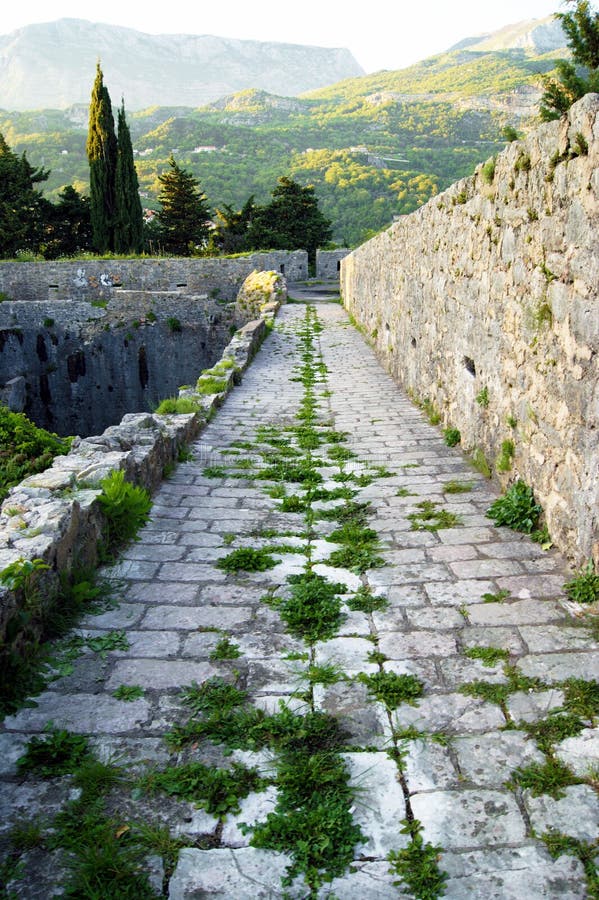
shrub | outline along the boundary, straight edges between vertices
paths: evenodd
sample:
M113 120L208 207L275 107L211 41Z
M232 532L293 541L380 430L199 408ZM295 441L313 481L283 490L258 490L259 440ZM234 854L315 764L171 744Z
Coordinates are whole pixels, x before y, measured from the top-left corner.
M451 447L455 446L460 443L461 439L461 434L458 428L446 428L443 433L445 442L447 446Z
M576 576L564 585L564 589L569 599L581 603L592 603L599 600L599 575L594 572L593 562L589 560L587 567L579 572Z
M538 521L543 509L535 501L532 489L521 480L518 480L508 489L504 495L496 500L487 511L487 516L493 520L496 525L504 525L514 530L528 534L532 534L538 526Z
M119 470L112 473L101 481L102 493L97 498L106 521L104 537L103 555L110 559L118 548L135 537L138 531L147 521L152 502L147 491L126 481L123 470Z
M0 501L7 495L8 489L30 475L40 472L49 467L56 455L63 455L69 452L71 440L46 431L35 426L24 414L12 412L6 407L0 405Z

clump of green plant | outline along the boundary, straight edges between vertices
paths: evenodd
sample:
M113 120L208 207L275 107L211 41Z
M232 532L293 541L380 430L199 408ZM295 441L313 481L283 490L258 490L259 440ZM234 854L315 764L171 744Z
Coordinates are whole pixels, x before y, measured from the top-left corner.
M226 635L217 642L217 643L209 658L212 660L218 660L235 659L240 657L239 646L231 641Z
M458 494L471 492L473 488L473 483L469 481L448 480L450 481L444 483L443 488L443 492L450 494Z
M464 655L469 658L482 660L484 666L491 667L495 665L500 661L505 661L509 659L509 652L503 649L492 647L475 646L465 650Z
M599 600L599 576L594 569L593 561L589 560L587 566L569 581L564 584L564 589L569 599L578 603L593 603Z
M526 172L530 171L531 165L531 160L529 155L524 150L520 150L514 164L514 168L515 172Z
M185 414L196 413L202 410L198 402L189 397L181 396L166 398L162 400L156 409L156 413L161 415L172 414Z
M417 900L435 900L443 895L448 874L440 869L438 863L443 848L424 841L422 834L423 830L422 824L417 819L409 820L402 820L401 833L410 835L410 842L406 848L396 851L390 851L387 858L391 864L390 873L399 876L399 880L393 883L400 888L407 888L410 894Z
M368 690L379 702L384 703L389 710L397 709L402 703L408 703L416 706L416 701L423 695L424 689L422 682L416 676L407 674L397 674L393 672L380 671L372 674L360 673L358 679L361 683L365 684Z
M489 406L489 397L488 386L485 385L478 393L475 398L475 402L481 406L481 407L486 408Z
M346 568L361 575L369 569L384 566L384 559L378 555L376 551L380 547L377 532L365 526L359 521L349 519L326 538L333 542L341 544L341 548L332 552L328 560L328 564L338 567Z
M117 699L127 702L132 702L143 697L144 695L144 689L139 685L125 685L123 684L114 690L112 695Z
M486 603L500 603L510 597L510 591L506 589L501 589L495 593L491 592L483 593L481 599Z
M502 472L507 472L512 468L514 455L515 455L515 446L513 440L506 440L502 442L501 449L501 453L496 464L497 471Z
M126 481L124 472L120 470L113 472L101 481L102 492L98 497L98 502L105 520L102 554L105 559L110 559L119 548L136 537L139 530L148 520L151 507L151 500L147 490Z
M34 737L28 742L24 755L17 760L17 767L19 774L31 773L43 778L49 778L72 773L91 755L87 738L83 735L75 734L64 729L55 729L51 723L45 728L45 737Z
M169 767L161 771L152 772L142 779L141 787L150 792L161 791L170 796L190 801L210 814L223 819L230 813L238 813L240 809L239 802L251 793L264 790L269 782L260 776L257 769L247 767L241 763L233 762L230 769L222 769L207 766L199 762L191 762L184 765Z
M526 766L519 767L512 772L510 781L507 785L512 787L516 785L524 789L529 789L534 797L543 794L548 794L556 799L565 796L564 788L568 786L581 783L581 779L575 776L568 766L553 757L549 757L542 763L532 763Z
M197 382L196 389L199 394L206 395L210 395L225 392L227 387L227 381L225 378L208 375L201 375Z
M451 427L444 429L443 433L445 442L448 447L453 447L460 443L461 439L461 433L459 429Z
M481 172L481 176L484 183L488 185L492 184L495 176L496 160L495 158L491 158L482 165Z
M290 576L288 580L290 587L290 597L283 599L277 598L271 602L285 623L291 634L311 644L334 637L342 621L341 602L339 595L345 591L344 584L328 582L323 576L309 572L304 574Z
M484 476L490 479L491 475L491 470L487 461L481 448L477 447L473 452L471 458L471 462L474 468Z
M419 512L409 513L407 517L411 524L411 529L415 531L426 531L433 532L445 528L450 528L461 524L462 520L457 514L438 508L437 504L432 501L427 500L416 504Z
M69 452L72 439L60 437L36 426L23 414L10 411L7 407L0 405L0 503L4 498L10 488L29 476L47 469L57 455L64 455Z
M549 831L540 836L552 858L556 859L563 854L576 857L581 861L587 881L588 897L594 900L599 900L599 875L596 860L599 853L597 842L587 842L556 831Z
M175 317L169 317L166 319L166 323L169 329L172 333L182 333L182 327L181 323L179 319Z
M247 571L251 572L264 571L275 567L278 561L265 549L255 549L247 547L242 547L234 550L226 556L218 560L216 564L217 568L229 573L235 573L241 571Z
M203 476L209 478L225 478L227 475L227 470L224 466L216 465L210 465L205 467L202 472Z
M487 516L498 526L504 525L513 530L529 534L533 533L537 529L539 520L542 510L541 506L536 503L532 489L523 480L518 480L507 490L503 496L494 501L487 511Z
M389 602L386 597L382 596L373 595L370 587L364 585L346 601L347 607L352 611L358 611L366 613L372 613L376 611L382 611L388 608Z
M429 398L425 398L420 404L420 406L431 425L437 425L441 420L441 416L434 404Z
M587 156L589 150L588 143L584 136L581 132L577 132L575 136L574 142L572 146L572 151L571 155L575 157L578 156Z

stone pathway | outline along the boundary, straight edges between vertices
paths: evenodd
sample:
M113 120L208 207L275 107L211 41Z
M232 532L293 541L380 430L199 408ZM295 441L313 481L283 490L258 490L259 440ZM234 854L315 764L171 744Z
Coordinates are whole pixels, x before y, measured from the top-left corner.
M589 711L599 656L591 630L565 614L558 601L568 572L561 557L513 531L495 528L484 513L497 494L443 439L386 375L339 305L316 303L317 321L302 304L288 304L248 372L193 447L194 460L181 464L155 495L150 523L107 576L118 586L120 605L85 620L72 672L52 682L36 703L5 720L0 735L2 790L0 808L8 897L48 898L70 882L75 897L266 898L335 897L341 900L444 896L453 900L594 897L589 864L599 829L596 771L599 755L599 732ZM118 767L120 780L68 774L43 779L38 772L17 775L16 760L48 724L88 736L95 756ZM50 838L68 832L62 808L85 844L85 815L111 845L114 881L93 893L92 853ZM216 770L234 774L219 794L212 789ZM245 551L247 568L232 570L235 551ZM322 772L310 772L310 760L317 760Z

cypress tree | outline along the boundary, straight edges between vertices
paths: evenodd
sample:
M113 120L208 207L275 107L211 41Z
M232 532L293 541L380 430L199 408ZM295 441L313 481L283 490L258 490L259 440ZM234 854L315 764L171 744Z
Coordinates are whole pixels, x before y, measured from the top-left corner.
M115 178L117 154L117 142L109 93L103 82L103 74L98 62L91 98L88 134L86 149L90 168L90 209L94 249L101 253L114 249L115 213Z
M118 147L115 178L115 195L116 211L115 234L115 250L120 253L135 252L141 252L143 245L143 215L139 193L139 185L133 155L133 151L129 127L126 121L124 102L118 111Z

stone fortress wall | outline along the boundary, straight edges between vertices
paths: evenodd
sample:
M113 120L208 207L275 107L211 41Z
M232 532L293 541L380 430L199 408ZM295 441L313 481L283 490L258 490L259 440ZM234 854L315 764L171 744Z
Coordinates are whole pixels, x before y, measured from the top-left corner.
M198 372L216 363L233 330L248 321L233 304L247 275L257 269L284 271L289 278L307 278L307 254L302 251L256 254L238 259L152 259L0 264L0 288L7 298L0 305L0 399L16 411L23 411L39 425L62 434L95 435L119 421L126 413L151 410L162 398L175 394L181 385L196 381Z
M441 426L460 429L462 447L507 485L519 477L532 486L545 511L549 531L555 543L580 566L590 558L599 559L599 95L592 94L579 101L565 119L540 126L524 140L509 144L492 165L480 165L473 176L462 180L346 257L340 266L343 303L372 343L384 364L416 401L439 413Z

